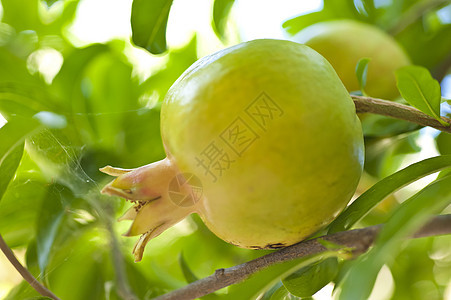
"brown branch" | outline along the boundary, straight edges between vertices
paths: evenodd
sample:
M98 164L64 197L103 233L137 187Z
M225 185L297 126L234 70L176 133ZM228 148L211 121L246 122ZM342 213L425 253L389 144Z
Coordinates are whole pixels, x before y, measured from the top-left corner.
M360 96L354 96L353 94L352 98L355 104L357 114L358 113L371 113L383 115L407 121L424 126L429 126L444 132L451 133L451 126L445 126L435 119L410 106L405 105L390 101L375 98ZM451 119L442 116L441 119L451 125Z
M55 300L61 300L49 290L40 283L17 259L13 252L6 243L0 234L0 248L7 258L20 274L39 294L43 296L48 297Z
M379 225L370 227L341 232L306 241L290 246L253 260L230 268L217 270L214 274L202 279L196 281L184 287L161 296L154 299L157 300L184 300L195 299L206 295L233 284L238 283L246 279L255 273L272 265L303 257L321 253L328 250L318 239L326 240L344 247L353 249L353 254L357 255L366 252L368 248L372 245L380 230L383 225ZM412 238L451 234L451 215L441 215L434 218L414 234Z

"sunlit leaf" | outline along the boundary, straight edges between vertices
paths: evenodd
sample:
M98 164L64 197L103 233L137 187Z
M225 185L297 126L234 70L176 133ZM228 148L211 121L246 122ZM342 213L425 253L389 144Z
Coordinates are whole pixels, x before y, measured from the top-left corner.
M359 60L356 66L355 72L357 77L360 89L361 90L363 95L366 95L364 89L366 85L368 66L368 65L371 59L369 58L363 58Z
M0 204L0 231L10 247L14 247L23 246L29 243L29 241L35 237L35 227L38 216L40 206L45 192L45 182L32 176L28 176L27 172L21 172L18 170L17 178L10 184Z
M65 212L72 196L65 186L55 184L48 187L48 191L44 198L38 220L37 221L37 238L36 236L38 261L39 267L41 272L44 272L47 266L53 243Z
M214 3L213 7L213 11L212 26L216 34L221 40L225 40L226 36L225 35L227 20L228 16L233 5L235 1L236 0L215 0Z
M315 23L331 19L350 18L354 18L359 15L355 8L353 1L329 0L325 0L323 4L322 10L298 16L289 20L285 21L282 26L289 34L293 35L297 33L301 30Z
M132 29L132 39L135 44L146 49L153 54L161 54L167 50L166 39L166 28L170 9L173 1L171 0L133 0L131 19Z
M1 200L11 180L12 180L21 160L23 152L24 145L22 144L17 146L13 149L7 153L5 153L2 157L0 165L0 175L1 173L0 182L0 200ZM1 128L0 131L0 139L2 135Z
M384 226L377 238L375 245L367 254L355 261L350 269L346 278L341 285L341 291L339 299L367 299L370 294L377 275L380 269L383 265L392 261L394 256L397 252L402 241L430 219L433 215L438 213L444 209L451 201L451 176L447 176L432 183L422 190L401 204L392 214L389 220Z
M429 72L426 68L418 66L406 66L399 69L395 72L397 82L397 86L403 98L409 102L413 106L425 113L433 117L439 121L444 125L450 126L440 118L440 108L441 98L440 85L438 81L432 78Z
M381 201L390 194L406 185L435 172L451 167L451 155L445 155L427 159L413 164L383 179L361 195L338 216L329 226L328 232L331 233L350 229L353 225L361 219L374 207Z
M36 120L25 118L20 117L16 117L5 124L4 126L0 128L0 140L2 141L0 144L0 167L4 162L7 157L17 146L22 145L26 137L40 126L42 124Z

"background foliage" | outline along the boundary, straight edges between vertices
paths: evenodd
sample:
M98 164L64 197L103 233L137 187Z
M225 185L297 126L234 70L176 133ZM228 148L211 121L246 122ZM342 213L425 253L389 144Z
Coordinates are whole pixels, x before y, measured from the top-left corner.
M164 153L159 132L159 107L167 90L182 72L198 58L198 40L195 35L184 47L167 49L166 22L178 22L170 18L171 0L133 1L131 25L133 30L132 42L120 39L78 47L67 32L67 27L73 22L79 1L2 0L3 13L0 25L0 112L9 122L0 129L0 232L11 248L24 255L27 268L62 299L121 299L121 286L127 282L138 299L148 299L185 285L188 281L209 275L216 269L230 267L267 253L236 248L215 237L196 216L192 216L151 242L142 263L134 264L130 253L135 239L120 237L128 224L116 223L115 219L127 208L120 199L101 196L98 189L110 179L97 170L107 164L128 168L136 167L164 158ZM375 248L357 261L318 256L307 263L297 263L287 267L265 271L248 281L206 298L244 299L265 293L262 299L306 299L332 280L345 294L351 290L367 297L378 274L394 284L386 298L397 299L442 299L451 282L451 237L426 238L407 242L401 239L431 215L449 210L449 178L444 170L436 181L418 196L405 201L423 186L424 182L381 199L372 198L378 206L366 208L356 227L368 226L384 222L391 224ZM287 20L283 25L288 39L306 26L329 19L350 18L373 24L392 34L408 53L413 63L426 68L443 84L451 63L451 5L449 1L365 1L325 0L321 10ZM361 193L383 178L414 162L436 154L451 155L451 136L378 116L369 116L364 125L366 137L366 172L357 193ZM211 29L224 47L234 43L239 34L229 15L233 8L234 0L216 0L211 8ZM139 45L160 57L163 64L153 68L150 75L143 79L136 74L130 51ZM4 299L28 299L39 295L23 281L13 288ZM451 165L449 160L435 164L427 160L411 182ZM62 63L57 70L46 70L46 57ZM366 285L350 285L348 278L367 278ZM281 283L280 279L301 266L305 266ZM450 113L449 104L442 102L443 113ZM375 268L357 267L361 261ZM392 189L400 189L403 178ZM400 234L396 233L398 228L407 228Z

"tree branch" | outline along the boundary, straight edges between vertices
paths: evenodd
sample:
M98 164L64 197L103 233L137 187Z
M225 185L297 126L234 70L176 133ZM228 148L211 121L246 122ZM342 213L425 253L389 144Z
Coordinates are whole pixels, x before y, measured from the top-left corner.
M407 121L424 126L429 126L444 132L451 133L451 126L444 126L434 118L427 115L413 107L401 104L391 101L368 97L360 96L354 96L353 94L352 98L355 104L357 114L358 113L371 113L383 115ZM451 119L442 116L441 119L451 125Z
M357 255L366 252L368 248L372 245L380 230L383 225L378 225L365 228L341 232L301 242L263 256L248 262L230 268L217 270L214 274L202 279L196 281L182 288L156 298L154 300L182 300L195 299L201 297L230 285L238 283L246 279L255 273L272 265L307 256L324 252L328 250L317 239L325 240L353 249L353 254ZM412 238L451 234L451 215L441 215L434 218L428 223L417 231Z
M61 300L49 290L40 283L17 259L13 252L6 243L0 234L0 248L7 258L16 269L27 282L41 295L56 300Z

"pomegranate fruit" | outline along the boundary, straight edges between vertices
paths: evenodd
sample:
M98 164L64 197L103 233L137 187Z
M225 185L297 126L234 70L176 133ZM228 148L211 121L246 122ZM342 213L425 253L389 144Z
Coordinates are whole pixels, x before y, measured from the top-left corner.
M278 40L255 40L231 47L200 59L181 75L168 92L161 108L161 132L167 158L136 169L121 169L108 166L100 170L117 178L103 188L103 193L122 197L134 203L121 219L133 220L128 236L141 235L134 249L135 261L141 260L146 242L192 213L198 213L210 230L225 241L241 247L256 249L272 249L287 246L305 239L332 221L346 205L354 193L362 171L363 157L363 138L360 124L351 98L332 67L323 57L309 47L294 42Z
M396 86L396 81L394 72L399 68L411 64L408 56L394 38L375 26L357 21L344 19L317 23L304 29L295 36L294 40L307 45L321 54L331 63L349 92L359 90L359 86L355 71L356 65L361 58L371 58L368 66L367 83L365 89L366 93L370 96L386 99L393 99L400 96Z

